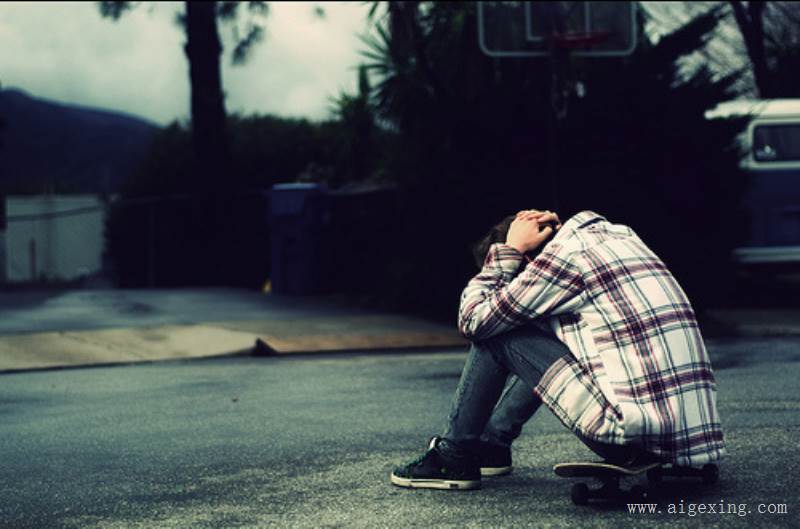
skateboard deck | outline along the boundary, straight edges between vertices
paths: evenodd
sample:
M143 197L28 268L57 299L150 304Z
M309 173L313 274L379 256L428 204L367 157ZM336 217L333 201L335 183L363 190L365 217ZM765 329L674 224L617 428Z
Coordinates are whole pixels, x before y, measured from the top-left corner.
M594 499L609 502L634 501L643 500L646 496L646 490L638 485L624 491L620 486L620 481L625 477L636 476L661 466L660 463L655 462L633 466L620 466L605 462L586 462L570 462L554 465L554 471L559 477L578 478L595 478L603 484L600 488L592 489L585 483L578 483L573 486L571 492L572 501L577 505L587 505L590 499Z
M622 466L600 461L592 461L560 463L554 466L554 473L560 477L573 478L593 478L599 480L602 484L601 488L590 489L586 483L576 483L572 488L571 495L573 503L580 505L585 505L592 499L607 501L636 501L645 499L648 494L644 487L637 485L627 490L621 488L620 483L623 478L636 476L646 473L650 483L659 483L663 477L690 477L699 478L706 484L712 484L716 482L718 477L718 470L715 464L707 464L701 469L668 465L657 462L653 462L631 466Z
M651 469L661 466L660 463L655 462L641 465L628 467L620 466L605 462L567 462L554 465L554 470L555 474L561 477L592 477L617 476L621 477L626 476L634 476L646 472Z

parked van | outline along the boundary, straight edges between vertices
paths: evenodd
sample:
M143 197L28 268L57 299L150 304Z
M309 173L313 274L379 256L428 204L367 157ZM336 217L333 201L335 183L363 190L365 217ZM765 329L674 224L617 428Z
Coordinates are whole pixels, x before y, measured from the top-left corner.
M750 116L750 121L740 140L745 154L741 163L742 168L750 173L750 186L745 197L745 203L751 214L751 229L747 243L734 251L734 259L743 264L800 263L800 99L784 99L780 100L736 100L723 103L705 114L707 119Z

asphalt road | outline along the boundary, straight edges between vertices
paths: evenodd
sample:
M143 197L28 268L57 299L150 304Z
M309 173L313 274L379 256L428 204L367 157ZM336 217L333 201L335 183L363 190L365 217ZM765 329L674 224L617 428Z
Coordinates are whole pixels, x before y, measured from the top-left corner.
M228 288L206 288L202 289L133 289L26 291L0 292L0 333L44 332L49 331L76 331L109 328L127 328L145 326L177 324L190 324L220 321L255 321L303 318L333 312L339 315L360 312L345 306L341 301L328 301L324 298L306 298L302 296L267 296L257 291Z
M440 432L464 357L462 353L390 354L280 358L236 358L105 368L0 375L0 527L27 528L72 527L104 528L211 527L591 527L800 527L797 484L800 430L800 339L784 339L714 342L710 347L717 369L720 408L730 455L721 465L721 483L711 488L684 482L672 483L652 492L662 514L632 514L618 508L572 506L569 500L569 482L552 475L551 466L560 461L589 457L589 452L544 409L529 423L514 452L516 468L511 476L484 480L481 491L460 492L398 489L387 482L392 466L420 454L429 435ZM787 514L758 514L759 505L786 505ZM698 503L714 504L716 513L696 514ZM719 514L720 502L729 510L732 503L737 513ZM670 502L683 509L685 514L668 512Z

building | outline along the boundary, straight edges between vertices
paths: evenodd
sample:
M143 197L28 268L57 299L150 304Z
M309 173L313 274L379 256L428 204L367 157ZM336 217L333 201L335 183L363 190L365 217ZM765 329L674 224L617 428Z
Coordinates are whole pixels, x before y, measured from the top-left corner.
M95 274L101 270L104 244L104 228L106 213L106 204L96 195L42 195L38 196L6 196L5 201L5 235L0 237L0 268L5 276L0 278L9 283L40 281L69 281Z

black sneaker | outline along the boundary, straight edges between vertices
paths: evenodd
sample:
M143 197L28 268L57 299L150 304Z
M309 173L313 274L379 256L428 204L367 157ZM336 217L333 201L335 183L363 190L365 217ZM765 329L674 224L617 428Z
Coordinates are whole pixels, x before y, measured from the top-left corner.
M465 490L481 488L481 476L479 468L472 458L447 458L434 446L418 459L395 469L391 476L391 483L397 486L411 488L426 488L452 490Z
M512 472L513 467L510 447L506 447L481 440L478 456L480 464L480 471L482 476L492 477L506 475Z
M480 472L482 477L494 477L506 475L511 473L513 469L510 447L505 447L484 441L480 441L479 446L474 455L478 460L480 467ZM438 436L435 436L430 439L428 446L429 450L434 448L442 438Z

